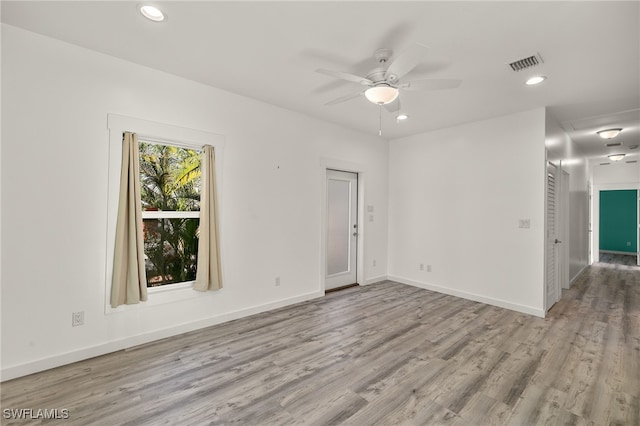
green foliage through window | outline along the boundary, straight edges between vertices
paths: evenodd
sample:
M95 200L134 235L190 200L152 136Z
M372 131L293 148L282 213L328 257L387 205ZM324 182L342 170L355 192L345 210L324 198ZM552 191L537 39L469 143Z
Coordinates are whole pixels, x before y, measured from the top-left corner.
M148 287L195 280L197 261L197 238L199 221L198 216L200 199L201 169L201 153L190 149L139 142L141 196L143 219L145 261ZM166 212L160 218L156 212ZM174 214L167 212L182 212Z

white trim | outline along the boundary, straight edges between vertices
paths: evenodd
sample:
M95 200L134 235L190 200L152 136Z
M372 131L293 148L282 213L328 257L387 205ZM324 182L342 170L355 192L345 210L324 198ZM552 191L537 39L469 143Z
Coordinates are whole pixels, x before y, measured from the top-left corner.
M589 266L590 265L586 265L570 280L569 287L570 289L573 285L587 269Z
M612 254L627 255L636 256L637 254L637 252L628 252L622 251L604 250L599 250L599 252L604 253Z
M382 282L385 281L389 280L388 279L387 275L382 275L374 277L373 277L366 279L362 285L369 285Z
M147 290L148 294L153 294L165 292L175 291L183 289L192 289L195 281L184 281L186 282L181 282L169 284L166 284L158 286L148 287Z
M320 249L319 276L319 289L324 292L326 288L326 233L325 233L327 217L326 218L327 200L327 169L337 170L354 173L358 174L358 224L357 261L357 281L364 281L364 268L366 231L367 223L365 220L365 191L368 168L365 164L354 163L333 158L321 157L320 162L319 174L321 181L321 204L320 237L321 244Z
M107 121L107 126L110 131L115 130L116 132L129 131L137 133L141 139L156 143L169 143L188 148L194 148L198 149L207 144L211 145L217 148L224 145L225 139L223 135L213 133L206 131L193 129L131 117L114 114L108 114Z
M64 365L69 364L113 352L203 328L271 310L325 296L323 291L312 292L251 307L196 321L181 324L168 328L153 331L130 337L51 356L26 363L3 367L0 376L4 381Z
M161 219L165 218L169 219L176 218L194 218L198 219L200 216L200 211L146 211L145 209L142 213L142 219Z
M160 290L156 290L152 287L148 289L148 301L133 305L122 305L115 309L110 306L110 296L111 280L113 269L113 258L115 231L119 194L120 167L122 152L122 135L124 131L136 132L142 139L156 143L170 143L184 148L199 149L205 145L213 145L215 152L217 193L220 216L220 251L221 255L223 282L225 273L224 266L225 240L224 236L223 179L223 167L225 136L214 133L114 114L107 114L107 125L109 132L109 148L107 202L106 255L105 264L104 303L105 315L113 314L129 310L146 309L150 307L182 300L209 297L214 297L224 289L217 292L200 292L192 290L192 283L177 283ZM199 212L150 212L143 212L143 218L170 217L188 217L195 213L195 218L199 217Z
M492 298L449 288L396 276L388 276L389 280L433 291L487 304L543 318L545 317L545 311L541 309L529 306L517 304L499 299Z
M615 183L613 184L592 184L591 210L592 212L591 222L591 238L590 242L592 247L591 260L590 258L591 263L595 263L599 262L600 244L599 237L600 231L599 227L600 215L600 191L621 190L637 190L640 196L640 183ZM640 226L637 235L637 249L640 254ZM638 215L640 215L640 209L638 209Z

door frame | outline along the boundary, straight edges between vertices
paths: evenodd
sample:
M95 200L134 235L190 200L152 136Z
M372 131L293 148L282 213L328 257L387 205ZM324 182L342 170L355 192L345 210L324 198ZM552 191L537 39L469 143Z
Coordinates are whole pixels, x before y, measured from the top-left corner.
M545 314L549 311L551 307L561 299L561 290L559 274L561 270L559 266L560 258L559 247L556 252L555 267L555 296L556 300L549 302L548 283L547 281L548 277L549 242L548 201L548 189L549 185L548 180L549 166L555 167L555 173L554 177L556 184L556 188L554 192L555 204L556 208L555 213L555 226L556 232L554 238L558 239L558 222L562 219L558 208L559 202L559 190L561 187L560 179L561 179L562 170L560 165L547 160L545 163L545 193L544 204L545 210L544 233L545 237L544 250L544 278L543 302Z
M600 184L592 186L591 209L592 213L591 220L591 245L592 249L591 258L591 263L599 262L599 237L600 231L599 227L600 209L600 205L599 203L601 191L622 190L636 190L640 198L640 184L634 183L629 183L627 184ZM640 225L636 233L638 253L640 253ZM636 253L637 264L640 266L640 257ZM637 212L640 217L640 207Z
M319 228L320 232L320 240L319 283L318 283L320 291L325 292L326 288L326 239L327 217L327 169L329 169L354 173L358 175L357 215L358 223L357 249L356 252L356 273L358 285L365 285L364 270L365 248L366 232L367 224L364 219L365 209L365 199L364 197L367 173L367 169L364 165L337 159L323 157L320 162L319 175L321 190L321 201L320 224Z
M562 289L570 289L570 246L571 242L570 229L570 183L571 175L562 166L561 161L560 172L559 208L559 216L557 223L559 231L559 238L562 242L560 247L559 262L559 287L560 289L559 300L562 296Z

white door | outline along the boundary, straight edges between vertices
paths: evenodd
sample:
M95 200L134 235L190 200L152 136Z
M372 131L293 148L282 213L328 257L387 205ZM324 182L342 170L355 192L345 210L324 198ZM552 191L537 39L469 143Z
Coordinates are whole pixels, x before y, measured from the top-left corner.
M358 183L357 174L353 173L333 170L327 170L327 218L326 241L326 267L325 290L336 288L357 283L357 243L358 239L357 206L357 189Z
M559 279L559 249L558 245L562 242L558 239L557 232L558 201L556 184L557 168L552 163L548 163L547 170L547 246L546 273L546 308L547 312L559 299L560 291L558 287Z

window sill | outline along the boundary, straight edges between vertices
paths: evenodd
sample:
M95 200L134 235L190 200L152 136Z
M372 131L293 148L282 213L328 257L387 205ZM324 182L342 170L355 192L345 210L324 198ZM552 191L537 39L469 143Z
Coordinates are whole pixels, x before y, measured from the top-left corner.
M204 292L193 290L194 281L187 282L148 288L148 297L147 301L129 305L121 305L116 308L111 307L108 300L106 305L105 314L108 315L120 312L143 309L156 306L205 297L211 294L217 294L220 292Z
M168 292L172 292L184 289L192 289L195 281L189 281L185 282L164 285L162 286L148 287L147 290L148 295L157 294Z

